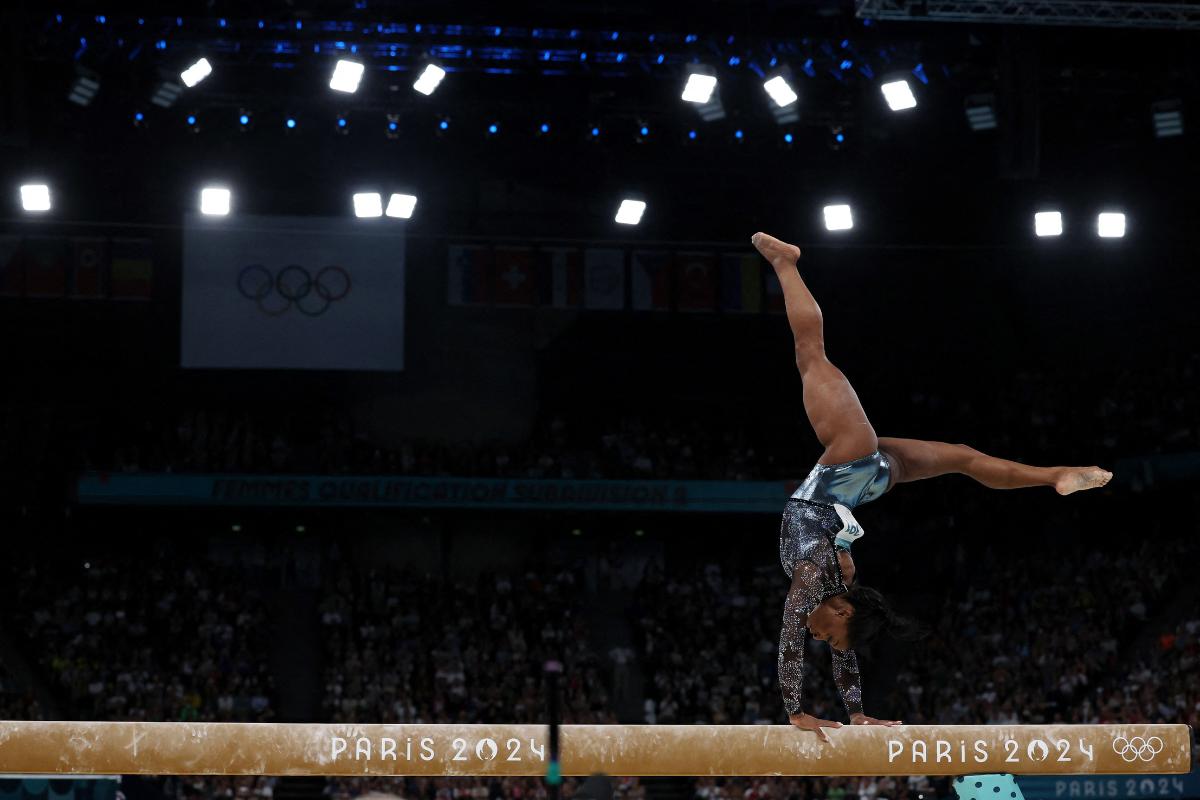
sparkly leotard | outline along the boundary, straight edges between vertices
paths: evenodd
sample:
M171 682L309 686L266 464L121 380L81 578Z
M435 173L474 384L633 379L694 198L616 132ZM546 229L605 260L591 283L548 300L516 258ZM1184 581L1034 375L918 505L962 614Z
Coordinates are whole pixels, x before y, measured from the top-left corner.
M808 615L826 599L847 591L837 554L835 535L845 526L833 504L840 504L850 508L880 497L890 486L890 466L885 455L877 453L843 464L816 466L785 506L780 535L780 559L785 572L793 581L786 600L778 654L778 675L785 708L789 715L802 713L804 659L810 633L806 626ZM861 682L857 658L854 650L838 651L831 648L834 680L849 714L862 713Z

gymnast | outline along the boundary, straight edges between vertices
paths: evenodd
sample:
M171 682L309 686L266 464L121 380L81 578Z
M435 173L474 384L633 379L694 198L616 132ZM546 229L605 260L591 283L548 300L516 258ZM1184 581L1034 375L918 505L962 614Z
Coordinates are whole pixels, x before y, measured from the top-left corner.
M799 248L760 232L751 237L753 245L773 266L783 289L787 318L793 335L796 361L802 379L804 410L825 453L788 501L781 526L779 557L792 583L785 604L778 655L778 676L789 722L828 741L824 728L842 725L805 713L801 706L804 659L809 635L827 642L831 649L834 679L853 725L898 725L899 721L874 719L863 713L859 670L854 648L866 644L885 629L896 639L914 639L924 634L921 625L894 612L879 591L857 584L850 545L863 534L850 509L878 498L894 485L949 474L964 474L994 490L1050 485L1061 495L1104 486L1113 474L1098 467L1034 467L986 455L966 445L877 436L846 376L825 357L822 311L798 272Z

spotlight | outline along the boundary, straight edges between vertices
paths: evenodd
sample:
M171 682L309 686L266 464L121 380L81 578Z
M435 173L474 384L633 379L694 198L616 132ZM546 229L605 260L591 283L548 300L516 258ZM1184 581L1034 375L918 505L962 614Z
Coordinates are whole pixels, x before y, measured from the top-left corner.
M50 192L48 185L44 184L29 184L20 186L20 194L23 211L31 212L42 212L49 211L51 207Z
M487 129L487 133L493 136L499 134L499 125L496 123L491 123Z
M1061 212L1057 211L1041 211L1034 214L1035 230L1035 234L1039 237L1051 237L1060 236L1063 231L1063 224Z
M542 123L539 127L538 131L540 135L544 136L550 134L550 125L547 123Z
M286 130L290 131L294 131L297 127L297 120L293 117L287 117L284 124Z
M188 114L185 118L185 122L188 128L194 133L198 133L200 129L199 123L197 115L193 113L194 114Z
M243 109L239 111L238 122L240 130L245 131L250 129L252 121L252 117L249 112Z
M145 117L144 112L138 111L133 114L133 122L134 126L140 128L145 126Z
M430 63L423 70L413 85L414 90L424 95L428 96L432 94L443 80L446 74L445 69L438 65Z
M1181 101L1176 100L1153 103L1152 108L1152 117L1156 138L1166 138L1178 136L1183 136L1184 126Z
M417 197L412 195L405 194L393 193L390 197L385 213L389 217L405 219L411 218L417 202Z
M644 201L629 199L623 199L616 214L615 219L617 223L628 225L638 225L646 208L646 204Z
M383 216L382 199L380 193L355 193L352 197L355 216L361 218L371 218Z
M794 142L794 135L790 132L786 132L783 137L784 144L791 146Z
M840 151L845 145L847 138L844 127L839 125L834 125L829 128L827 143L830 148L835 151Z
M996 129L997 125L995 98L990 94L975 94L967 97L965 101L965 114L971 131L983 131Z
M231 205L231 193L228 188L220 187L206 187L201 189L200 198L200 210L202 214L224 216L229 214Z
M591 139L595 140L599 139L601 134L601 130L598 126L594 126L589 130L589 135Z
M799 98L797 94L784 76L781 74L775 76L764 82L763 86L776 105L780 108L795 104Z
M187 88L192 88L212 73L212 67L209 61L205 58L201 58L180 73L180 79Z
M335 120L335 131L344 135L349 133L348 117L344 114L338 114Z
M347 93L354 93L358 88L365 68L362 63L340 58L336 64L329 86L332 90Z
M690 129L687 134L688 141L695 141L698 137L698 132L694 129Z
M881 85L881 90L889 107L893 111L897 111L909 109L916 107L917 101L907 80L896 80Z
M850 205L841 204L825 206L823 210L825 224L827 231L840 231L852 229L853 223L851 209Z
M159 83L151 97L150 103L163 108L169 108L177 101L182 92L182 88L179 84L172 80L164 80Z
M744 141L744 131L741 129L737 129L734 134L735 142L740 143Z
M91 103L100 88L100 80L98 74L79 66L76 72L76 76L68 95L68 100L77 105L85 107Z
M387 138L394 140L399 138L399 114L387 114L386 133Z
M444 116L439 118L437 128L439 135L444 134L447 132L450 126L450 119Z
M1104 238L1121 238L1125 236L1126 220L1124 213L1105 212L1098 215L1097 222L1097 232L1099 237Z
M790 70L782 69L772 74L762 85L772 100L770 107L773 117L778 125L790 125L799 121L798 95L790 82Z
M637 124L637 131L635 137L636 143L641 144L645 142L650 137L651 129L647 123L639 121Z
M699 104L704 104L709 102L717 86L717 77L706 69L699 67L693 67L689 75L681 96L684 101Z

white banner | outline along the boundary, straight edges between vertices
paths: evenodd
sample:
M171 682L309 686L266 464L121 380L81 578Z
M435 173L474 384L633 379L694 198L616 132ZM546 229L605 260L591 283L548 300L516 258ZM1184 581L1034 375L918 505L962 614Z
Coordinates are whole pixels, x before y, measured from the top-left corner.
M220 218L189 214L184 222L181 363L184 368L241 368L392 371L404 369L404 226L390 219L252 217Z

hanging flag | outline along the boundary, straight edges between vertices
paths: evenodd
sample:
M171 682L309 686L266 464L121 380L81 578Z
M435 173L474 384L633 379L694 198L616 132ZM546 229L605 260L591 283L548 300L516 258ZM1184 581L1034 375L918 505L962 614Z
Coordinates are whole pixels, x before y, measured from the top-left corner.
M615 249L587 249L585 253L584 261L585 269L585 305L587 309L620 310L625 307L625 255L624 251Z
M572 248L543 248L537 253L540 277L541 305L561 309L578 308L583 302L583 266L582 251Z
M631 303L634 310L670 311L671 305L672 271L672 253L657 251L635 251L631 258Z
M31 236L24 239L21 250L21 260L24 266L25 280L24 291L26 297L64 297L66 290L66 268L68 259L67 240L61 237L51 237Z
M71 297L84 299L102 297L105 292L105 285L108 269L108 240L101 238L73 238L71 242L72 257L70 286L68 292Z
M761 271L765 288L765 307L768 312L781 313L785 311L784 297L782 287L773 267L764 261L761 267Z
M497 247L494 252L493 297L495 304L501 306L533 306L537 297L533 250L528 247Z
M721 281L720 304L723 311L737 313L759 313L762 309L762 258L754 254L723 254L721 262Z
M490 303L490 276L491 252L487 247L476 245L450 245L448 249L447 296L448 303L452 305L477 305Z
M119 299L147 300L152 297L154 272L152 254L152 242L147 239L113 239L111 243L111 270L110 285L112 298Z
M24 271L20 253L22 238L18 236L1 235L0 240L0 296L16 297L23 295L24 279Z
M716 258L713 253L685 252L676 255L676 288L677 308L681 311L711 311L716 309Z

